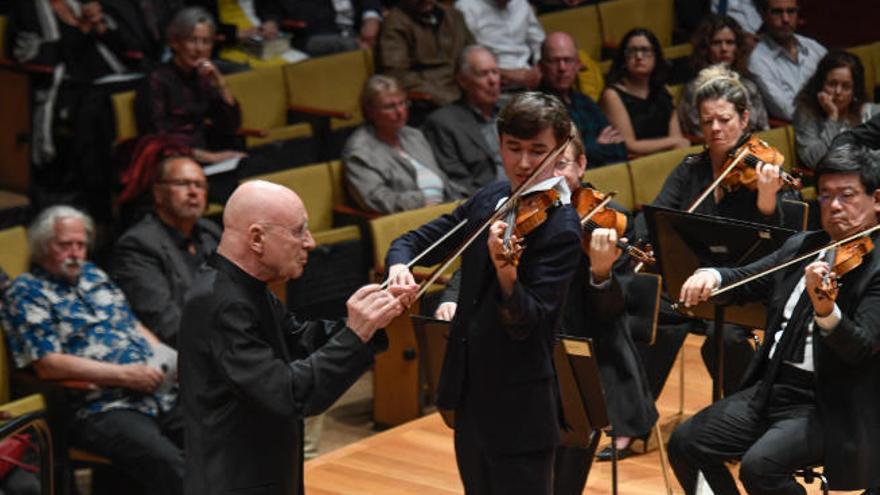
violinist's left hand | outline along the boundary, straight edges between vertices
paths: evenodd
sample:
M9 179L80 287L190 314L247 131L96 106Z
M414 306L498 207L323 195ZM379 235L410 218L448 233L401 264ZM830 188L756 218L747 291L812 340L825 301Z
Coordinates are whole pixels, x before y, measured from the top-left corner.
M811 300L816 316L821 317L828 316L833 311L835 303L834 299L828 297L817 290L823 288L825 276L835 277L829 264L824 261L816 261L805 266L805 288Z
M509 254L504 242L504 235L508 224L499 220L492 224L489 229L487 242L487 246L490 258L496 269L498 279L505 297L509 297L512 293L514 284L517 277L516 266L512 263L506 260ZM517 246L518 240L515 234L509 238L510 246Z
M592 232L590 242L589 251L590 265L593 278L595 282L600 283L608 279L611 275L611 270L614 263L621 254L621 250L616 245L617 237L617 233L614 229L598 228Z
M783 187L783 181L780 174L781 170L779 166L762 162L756 166L757 178L757 188L758 194L757 205L762 214L768 216L773 214L776 209L776 193Z

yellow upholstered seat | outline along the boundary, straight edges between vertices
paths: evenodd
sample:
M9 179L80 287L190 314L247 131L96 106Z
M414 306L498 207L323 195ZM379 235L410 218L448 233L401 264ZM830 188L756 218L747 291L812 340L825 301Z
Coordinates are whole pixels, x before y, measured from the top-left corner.
M699 152L703 149L697 145L692 147L676 149L641 157L630 162L630 168L633 184L634 202L637 208L652 202L661 189L666 179L671 172L682 160L686 155Z
M574 39L577 48L584 51L595 60L600 59L602 42L599 15L596 5L589 5L541 15L538 19L546 33L559 31L568 33Z
M603 37L603 45L607 47L616 47L626 33L634 28L641 27L650 29L657 37L662 47L670 46L674 24L674 9L673 0L611 0L598 3Z
M344 119L340 114L332 117L330 123L330 131L359 125L363 121L359 102L361 90L364 83L372 73L372 63L369 51L361 50L340 53L309 59L299 63L285 66L284 71L288 100L294 109L302 109L304 113L327 111L348 115Z
M278 141L312 137L312 127L307 123L288 124L287 113L288 108L287 91L283 68L278 66L255 69L230 75L225 78L231 91L239 103L242 115L242 127L264 132L266 136L246 136L246 146L250 148Z
M116 139L117 143L125 141L129 139L136 138L138 134L134 110L135 91L125 91L127 92L116 93L112 95L112 100L116 130Z
M865 85L865 94L868 101L873 101L874 91L874 87L878 82L877 77L876 58L875 51L877 50L875 47L876 43L847 48L846 51L855 55L859 58L864 67Z
M628 163L618 163L590 169L589 165L584 175L584 181L592 184L595 188L604 193L608 193L615 192L614 201L631 210L633 209L635 205L632 181Z

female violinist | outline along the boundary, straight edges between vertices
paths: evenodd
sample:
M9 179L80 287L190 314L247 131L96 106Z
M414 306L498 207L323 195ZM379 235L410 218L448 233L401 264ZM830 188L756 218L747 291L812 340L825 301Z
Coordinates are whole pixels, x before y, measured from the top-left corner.
M715 187L699 204L695 203L729 164L744 139L750 116L750 105L747 91L738 79L737 74L722 66L710 66L699 73L694 96L700 115L700 124L707 143L703 152L686 157L670 174L652 205L770 225L781 225L783 220L779 205L783 185L779 166L758 161L751 172L755 180L755 188L741 187ZM661 310L661 324L668 322L670 326L658 330L659 342L643 352L655 397L659 394L687 332L695 330L692 322L683 322L664 306ZM748 363L754 354L750 329L730 326L724 333L725 339L724 383L726 392L734 391ZM710 335L703 347L703 357L708 369L714 369L714 338ZM640 236L647 238L644 219L640 218L636 228Z
M523 237L523 251L517 265L505 262L505 221L496 221L464 250L461 259L461 286L438 388L437 407L455 412L455 448L461 478L467 493L550 494L554 448L559 440L559 389L555 382L552 349L568 285L579 261L580 227L575 210L565 203L548 207L545 220ZM491 218L502 200L533 180L552 179L553 167L541 167L542 160L564 145L572 130L567 111L558 98L540 93L518 93L499 113L498 124L502 162L509 182L497 182L484 187L457 209L394 240L386 257L391 285L412 283L412 276L406 264L464 219L469 219L467 231ZM434 265L459 244L466 233L456 234L420 260L421 265ZM568 202L570 194L562 179L553 181L562 203Z

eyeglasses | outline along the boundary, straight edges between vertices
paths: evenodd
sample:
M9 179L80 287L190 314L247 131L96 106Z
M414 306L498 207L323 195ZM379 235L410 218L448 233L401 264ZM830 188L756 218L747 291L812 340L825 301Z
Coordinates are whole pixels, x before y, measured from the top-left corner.
M171 179L167 180L161 180L156 183L163 184L173 186L171 187L186 188L193 187L199 190L205 190L207 187L207 182L199 180L175 179Z
M295 238L303 242L310 235L308 227L308 222L306 221L299 227L293 227L282 224L267 222L260 222L260 225L273 227L277 227L287 231Z
M578 59L575 57L548 57L543 59L542 60L548 65L564 65L569 66L574 65L578 63Z
M854 203L860 195L866 194L864 192L851 189L846 189L836 194L823 193L818 195L817 199L820 204L825 205L830 205L835 200L844 205L850 205Z
M774 16L781 16L785 14L790 16L799 13L799 7L790 7L788 8L770 8L769 13Z
M654 56L653 48L641 46L642 47L629 47L625 49L623 53L626 58L634 58L638 56L646 57L646 58Z

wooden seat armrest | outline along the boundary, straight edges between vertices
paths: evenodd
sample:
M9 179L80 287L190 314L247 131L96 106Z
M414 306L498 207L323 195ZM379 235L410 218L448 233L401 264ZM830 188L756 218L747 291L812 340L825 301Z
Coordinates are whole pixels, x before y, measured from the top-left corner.
M314 116L335 118L339 119L348 120L354 118L351 112L340 111L307 106L306 105L292 104L288 106L288 110Z
M20 72L35 74L52 74L54 71L54 67L49 65L39 64L19 63L11 60L0 58L0 68L5 68Z
M237 129L236 133L238 136L249 137L258 137L263 138L268 136L268 132L262 129L246 128L242 127L242 128Z
M91 382L75 380L53 380L49 382L57 385L64 388L73 390L88 391L94 391L100 388L97 384Z
M407 94L408 99L412 101L433 101L434 97L430 94L425 92L417 91L408 91Z
M286 30L296 30L303 29L309 26L306 21L299 19L282 19L279 24L282 28Z
M335 205L333 208L334 217L338 215L351 218L352 217L357 218L355 219L369 220L383 216L383 213L374 212L363 210L346 205Z
M768 120L768 121L770 128L772 128L785 127L791 124L790 122L783 119L776 118L772 117L771 116Z
M699 136L690 134L685 134L684 137L688 139L692 145L702 144L705 142L705 138L703 136Z

